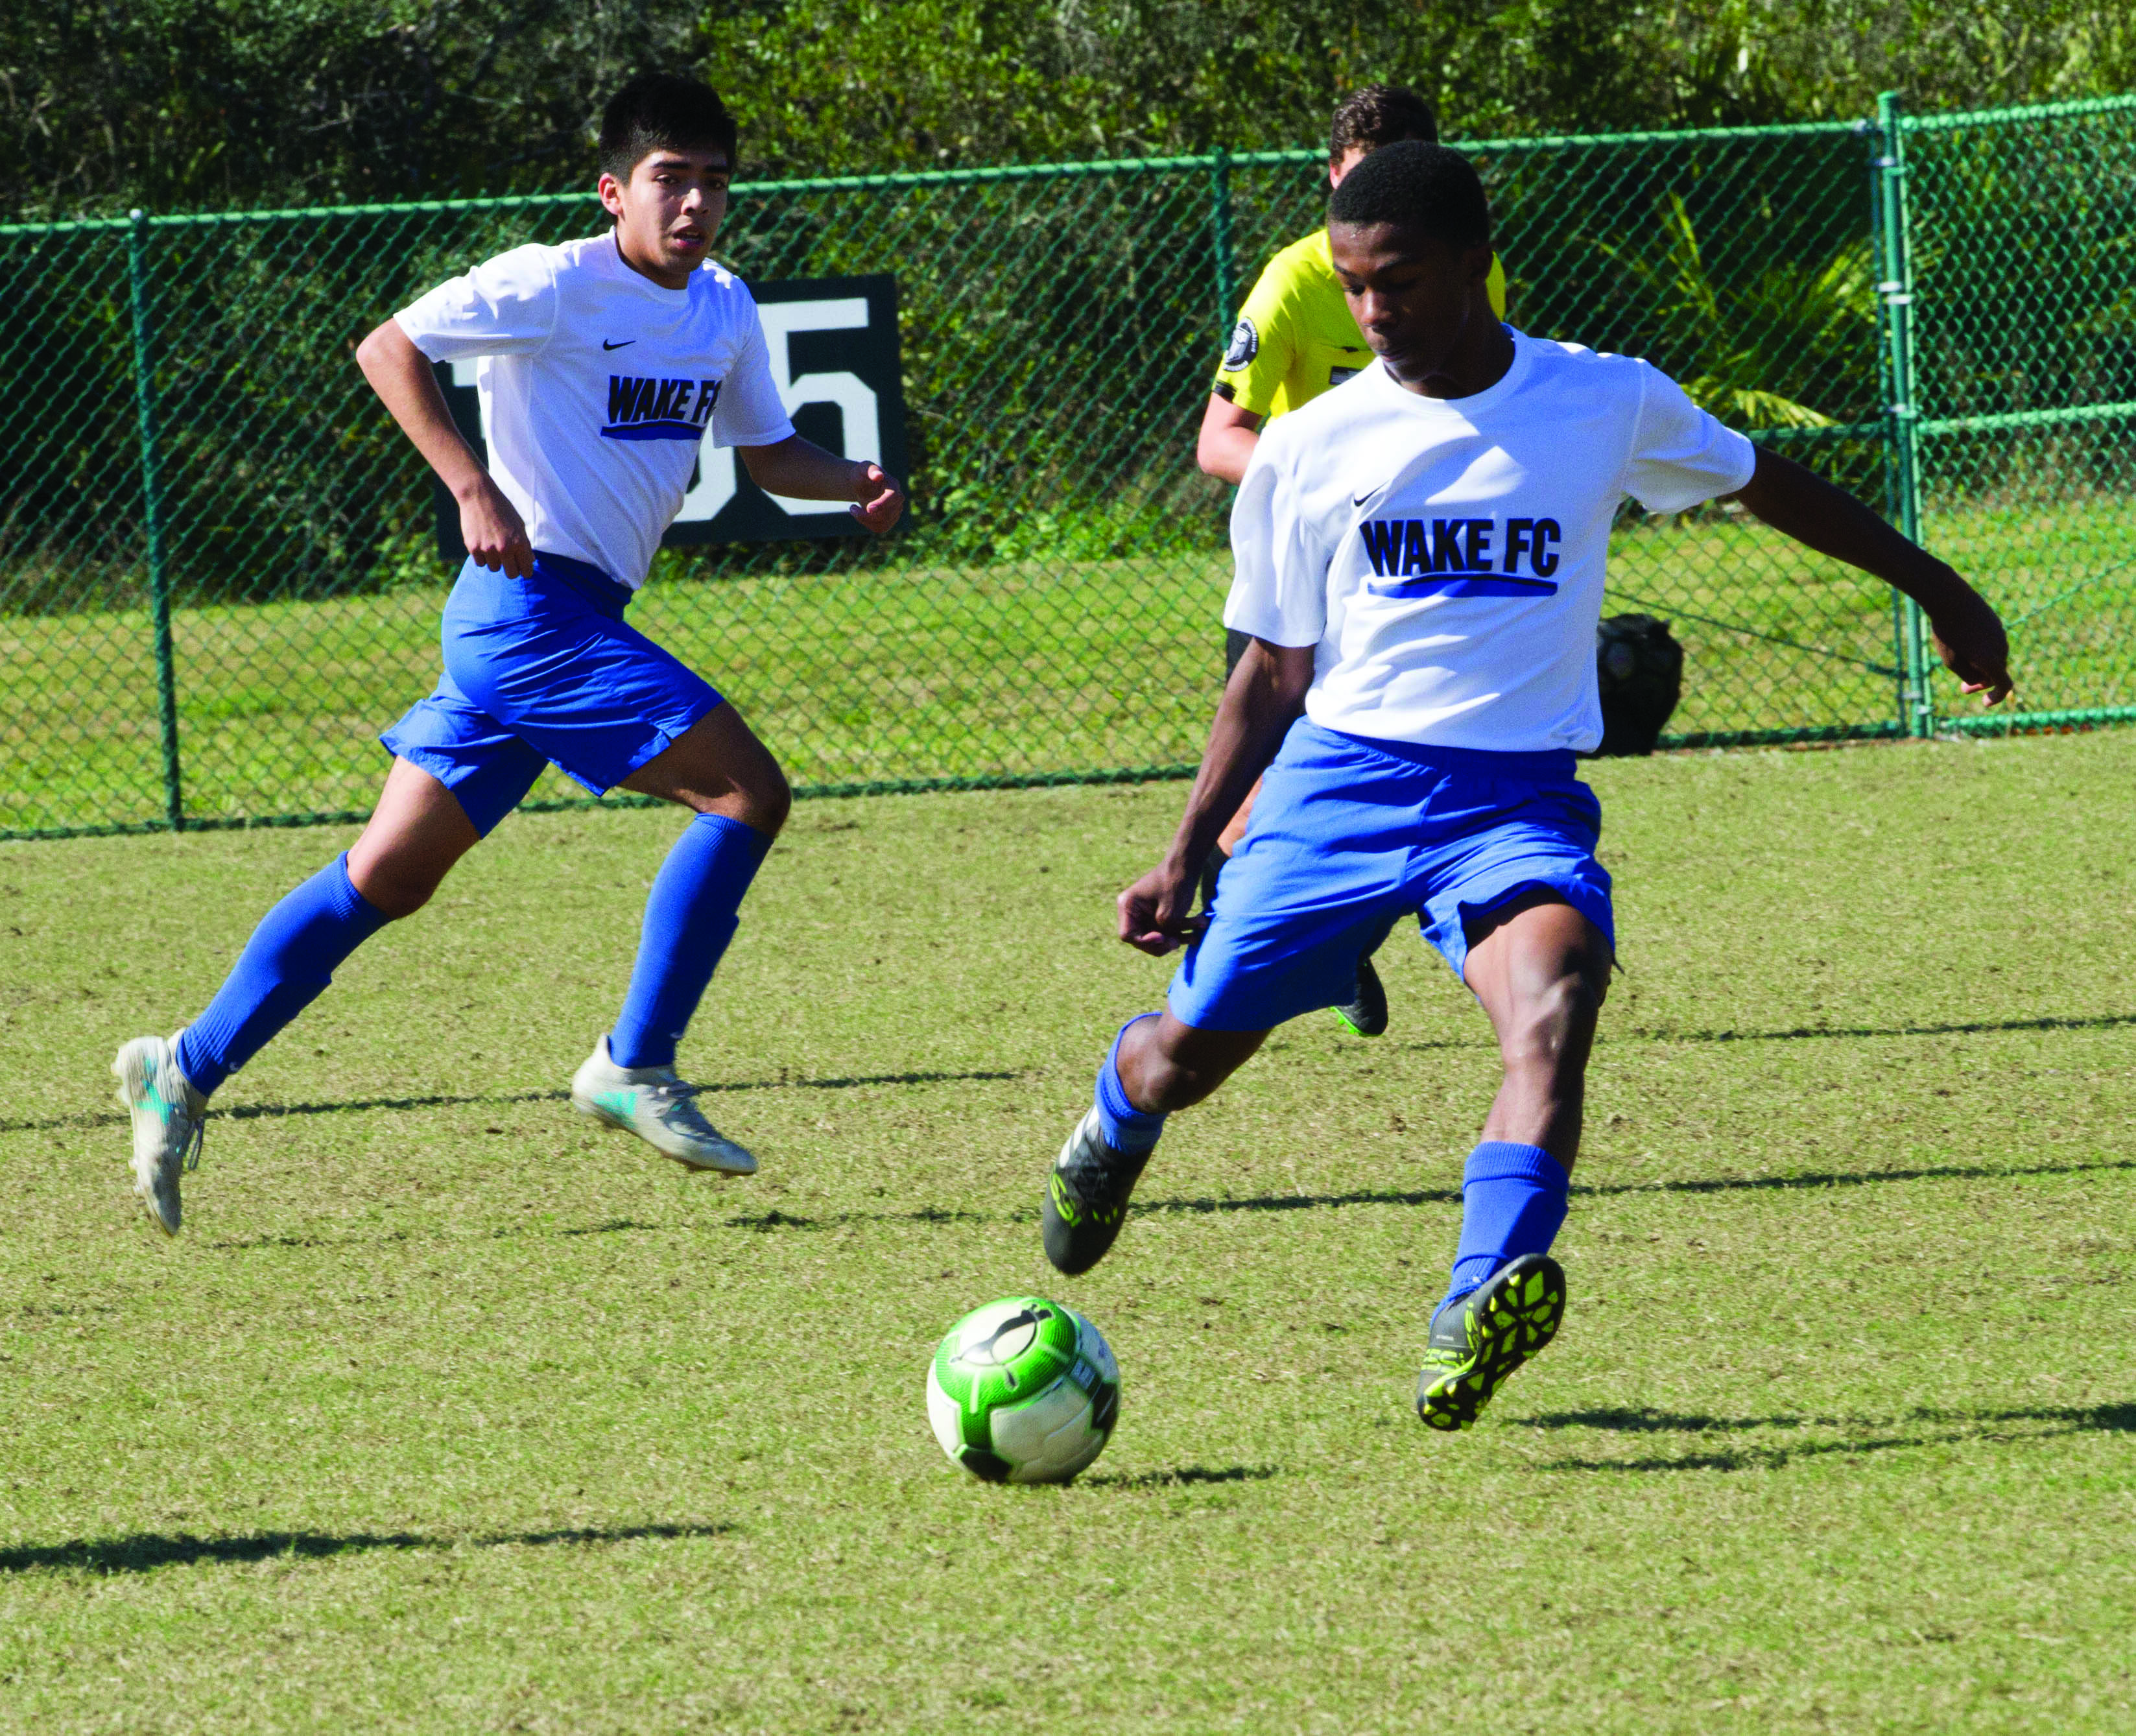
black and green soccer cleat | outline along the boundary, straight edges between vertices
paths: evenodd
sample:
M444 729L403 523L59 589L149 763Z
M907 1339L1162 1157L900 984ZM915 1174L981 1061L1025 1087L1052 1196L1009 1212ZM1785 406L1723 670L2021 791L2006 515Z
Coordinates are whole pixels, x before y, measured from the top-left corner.
M1356 985L1350 1002L1333 1008L1339 1022L1352 1035L1370 1038L1383 1035L1388 1025L1388 1005L1385 990L1368 954L1358 959Z
M1087 1272L1103 1258L1119 1233L1131 1193L1148 1162L1148 1154L1130 1156L1111 1147L1105 1140L1095 1105L1074 1130L1051 1169L1041 1210L1043 1245L1048 1260L1061 1272L1072 1276Z
M1469 1427L1507 1377L1550 1343L1562 1320L1566 1286L1561 1267L1546 1254L1531 1254L1512 1260L1475 1291L1443 1306L1434 1317L1416 1401L1417 1413L1428 1427L1450 1432Z

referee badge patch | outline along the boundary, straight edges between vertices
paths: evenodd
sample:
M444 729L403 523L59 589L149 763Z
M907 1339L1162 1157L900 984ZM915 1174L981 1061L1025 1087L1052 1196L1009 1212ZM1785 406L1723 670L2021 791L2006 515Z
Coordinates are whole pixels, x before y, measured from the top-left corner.
M1235 328L1224 357L1224 368L1234 371L1245 367L1252 362L1258 352L1258 333L1251 319L1241 317Z

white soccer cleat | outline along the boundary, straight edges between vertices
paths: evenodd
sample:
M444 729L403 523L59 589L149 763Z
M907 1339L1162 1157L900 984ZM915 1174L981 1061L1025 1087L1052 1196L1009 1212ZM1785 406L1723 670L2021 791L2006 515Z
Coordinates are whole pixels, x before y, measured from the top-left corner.
M132 1117L134 1189L151 1219L166 1236L176 1238L182 1226L181 1172L197 1169L203 1141L207 1099L193 1087L180 1070L175 1056L179 1033L167 1040L154 1037L136 1038L121 1047L110 1068L119 1082L117 1095Z
M571 1098L575 1109L607 1125L634 1133L667 1156L692 1169L732 1175L750 1175L759 1169L755 1158L745 1148L719 1133L702 1116L694 1101L700 1087L680 1081L672 1066L627 1069L611 1061L606 1034L573 1077Z

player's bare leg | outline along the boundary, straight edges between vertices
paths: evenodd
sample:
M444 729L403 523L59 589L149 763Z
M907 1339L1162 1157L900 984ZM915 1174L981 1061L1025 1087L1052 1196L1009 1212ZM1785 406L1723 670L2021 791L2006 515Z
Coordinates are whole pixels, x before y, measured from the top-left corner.
M703 717L671 746L625 780L622 788L682 805L699 814L721 814L773 839L782 828L791 808L791 790L774 757L752 732L731 703L723 703Z
M440 780L409 760L396 757L378 803L362 835L348 852L348 876L359 893L391 921L413 914L429 901L454 866L481 840L460 804Z
M1126 1026L1116 1051L1115 1064L1130 1101L1139 1111L1167 1115L1205 1101L1260 1048L1269 1033L1265 1031L1241 1032L1206 1030L1187 1025L1167 1009Z
M1144 1169L1165 1116L1205 1100L1259 1048L1268 1033L1207 1030L1186 1025L1168 1009L1130 1021L1118 1035L1100 1077L1094 1105L1074 1130L1052 1167L1041 1208L1042 1240L1048 1259L1058 1270L1072 1276L1088 1270L1103 1257L1118 1237L1133 1190Z
M687 1169L730 1175L753 1174L758 1166L753 1154L711 1126L696 1106L698 1088L679 1079L674 1049L736 926L735 909L790 808L790 790L776 761L730 705L722 703L701 718L672 744L624 780L624 788L684 805L695 815L658 876L647 907L643 936L624 1011L572 1079L572 1101L581 1112L638 1136Z
M1492 1019L1500 1045L1502 1080L1464 1179L1464 1225L1451 1291L1434 1314L1416 1408L1427 1425L1449 1432L1468 1426L1506 1378L1549 1343L1562 1318L1566 1294L1563 1272L1546 1251L1564 1216L1565 1189L1581 1132L1585 1067L1613 956L1607 940L1585 917L1551 892L1538 890L1520 896L1473 926L1464 977Z
M1537 890L1522 895L1477 924L1468 954L1464 978L1492 1021L1499 1042L1503 1078L1483 1127L1484 1139L1540 1146L1570 1170L1576 1157L1582 1127L1585 1072L1601 1005L1606 995L1612 954L1607 941L1589 920L1553 892Z

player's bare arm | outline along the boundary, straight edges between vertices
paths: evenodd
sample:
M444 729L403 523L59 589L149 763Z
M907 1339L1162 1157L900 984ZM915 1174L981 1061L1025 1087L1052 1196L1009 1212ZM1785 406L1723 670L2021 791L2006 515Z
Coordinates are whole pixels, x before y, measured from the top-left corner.
M1170 952L1195 931L1198 919L1189 917L1200 868L1226 822L1274 756L1301 708L1313 674L1313 647L1280 647L1255 638L1226 687L1183 816L1164 860L1120 894L1118 902L1120 939L1154 956Z
M1800 464L1772 451L1760 450L1751 482L1732 498L1760 519L1805 546L1880 577L1915 601L1929 617L1938 654L1969 693L1984 693L1986 705L1997 704L2012 691L2005 630L1994 610L1955 571L1914 543L1860 500Z
M1236 487L1241 482L1257 443L1259 429L1265 419L1260 414L1243 409L1220 392L1211 395L1197 436L1197 464L1202 471Z
M774 445L738 449L752 479L768 493L785 497L848 501L851 514L871 532L881 536L894 528L904 511L905 493L902 484L874 463L846 460L797 435Z
M373 330L357 348L357 360L367 379L402 430L444 484L459 507L463 543L478 566L523 579L532 572L533 553L523 521L454 423L430 362L391 317Z

